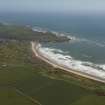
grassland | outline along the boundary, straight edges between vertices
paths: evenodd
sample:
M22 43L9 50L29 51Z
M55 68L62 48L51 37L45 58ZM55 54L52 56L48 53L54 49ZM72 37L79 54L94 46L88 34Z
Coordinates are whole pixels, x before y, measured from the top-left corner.
M92 81L92 82L86 79L86 80L79 77L74 76L74 77L70 74L65 73L58 70L56 70L47 64L41 61L34 57L31 51L29 42L23 42L15 41L17 42L11 41L6 41L8 42L4 42L0 43L0 104L3 105L85 105L104 105L105 103L105 99L104 101L105 96L100 96L96 94L93 90L93 88L88 88L89 86L93 87L96 83ZM87 82L89 84L86 86Z
M50 32L43 33L41 32L36 32L32 30L32 27L21 26L9 25L4 25L0 24L0 38L7 39L22 40L34 40L42 42L42 41L45 42L54 42L58 41L56 42L68 41L69 39L65 36L59 37L55 35Z
M32 52L31 49L30 41L25 39L25 38L21 40L21 36L17 36L20 37L13 40L9 40L12 38L6 37L8 36L2 37L4 35L1 35L1 38L4 38L4 39L0 41L0 105L105 105L105 84L103 84L87 79L63 71L59 69L56 69L52 67L44 62L36 58ZM18 30L16 33L17 35L21 35ZM14 34L12 35L16 37ZM13 27L12 30L14 30Z

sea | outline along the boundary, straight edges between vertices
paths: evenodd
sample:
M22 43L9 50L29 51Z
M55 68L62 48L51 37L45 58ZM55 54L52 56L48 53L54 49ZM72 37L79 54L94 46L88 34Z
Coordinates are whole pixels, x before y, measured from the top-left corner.
M10 13L6 12L8 13L0 13L0 22L2 22L10 24L24 25L28 25L32 26L35 30L38 30L43 32L45 31L49 31L55 34L60 36L64 35L68 37L73 39L68 42L58 43L59 42L53 43L47 43L43 45L43 48L50 54L58 54L55 56L55 60L57 56L59 60L65 60L68 59L72 61L72 65L71 68L74 67L78 67L76 68L82 69L90 67L99 71L105 71L105 15L101 14L75 14L71 13L67 14L63 13ZM105 73L105 72L101 72L104 73Z

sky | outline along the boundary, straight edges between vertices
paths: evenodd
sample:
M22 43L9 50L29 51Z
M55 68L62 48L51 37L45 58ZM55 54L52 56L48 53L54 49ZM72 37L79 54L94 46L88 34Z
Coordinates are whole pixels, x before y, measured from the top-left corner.
M27 12L100 12L98 13L103 12L105 12L105 0L0 0L0 11L9 11L13 12L11 11Z

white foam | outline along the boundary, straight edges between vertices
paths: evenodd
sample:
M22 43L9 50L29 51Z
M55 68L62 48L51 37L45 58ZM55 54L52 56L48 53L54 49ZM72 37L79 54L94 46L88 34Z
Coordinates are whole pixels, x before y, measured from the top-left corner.
M105 70L105 65L100 65L99 67L104 70Z
M105 43L103 41L103 43L96 41L83 38L79 38L74 36L69 33L58 32L50 30L46 28L42 28L35 26L36 27L32 27L32 30L37 32L41 32L45 34L45 33L49 32L57 36L57 37L61 37L64 36L68 38L69 40L70 38L70 43L80 42L84 42L90 44L100 47L105 47Z
M41 32L45 34L45 33L49 32L57 36L58 37L67 37L69 39L74 40L75 38L76 37L66 35L66 32L65 34L60 32L53 31L46 29L38 27L32 27L32 30L36 32Z
M70 42L72 39L72 41L76 40L76 37L73 36L69 34L68 36L68 33L62 33L64 32L60 33L62 32L50 31L51 33L59 37L62 37L63 36L68 38L69 40L70 38Z
M83 38L75 38L76 40L74 41L85 42L89 44L94 45L98 47L105 47L105 43L102 43L98 41L91 40Z
M68 55L64 55L59 53L54 53L52 49L50 48L40 47L39 49L40 53L41 53L46 57L56 62L56 63L64 66L71 69L85 73L95 76L99 77L100 78L104 78L105 80L105 65L104 64L102 65L95 64L91 62L80 61L72 58L72 57Z
M38 32L47 33L47 29L45 29L37 27L33 27L32 30L36 32Z

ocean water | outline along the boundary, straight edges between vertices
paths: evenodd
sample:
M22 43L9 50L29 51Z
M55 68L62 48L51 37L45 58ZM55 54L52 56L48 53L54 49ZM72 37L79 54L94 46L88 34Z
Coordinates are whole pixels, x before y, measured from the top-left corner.
M40 30L47 30L52 32L56 32L59 35L65 35L69 36L73 38L74 39L69 42L59 43L51 43L43 45L44 49L46 47L50 49L50 52L52 48L53 50L51 51L64 55L72 57L73 60L76 61L82 62L82 63L97 69L100 70L100 69L105 70L105 15L101 15L83 14L54 14L34 13L1 13L0 16L0 21L2 22L6 22L12 24L26 25L30 25L34 27L34 28L38 27L39 28L40 26ZM58 50L59 48L59 52ZM78 66L77 64L76 66Z

